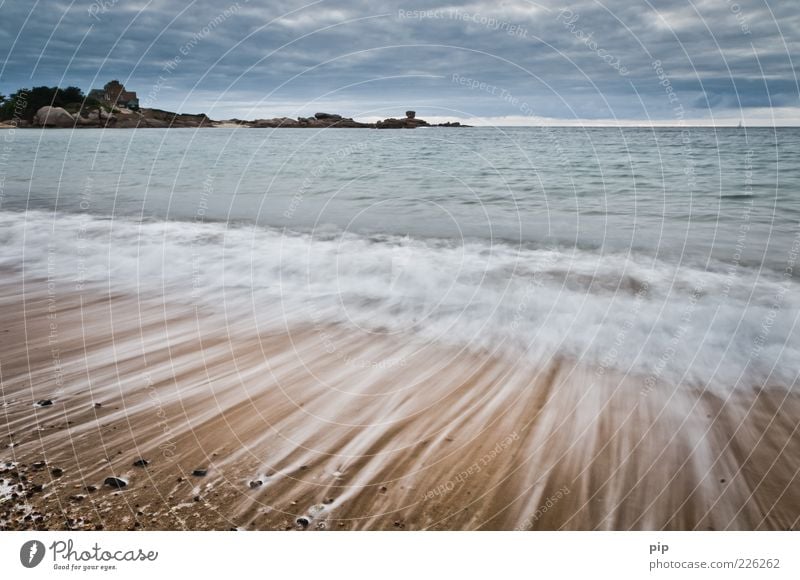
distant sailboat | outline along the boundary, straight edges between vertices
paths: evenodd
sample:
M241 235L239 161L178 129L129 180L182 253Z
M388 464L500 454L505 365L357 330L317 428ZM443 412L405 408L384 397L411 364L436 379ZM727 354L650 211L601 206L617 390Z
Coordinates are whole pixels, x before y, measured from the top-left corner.
M741 119L738 124L738 128L741 129L743 127Z

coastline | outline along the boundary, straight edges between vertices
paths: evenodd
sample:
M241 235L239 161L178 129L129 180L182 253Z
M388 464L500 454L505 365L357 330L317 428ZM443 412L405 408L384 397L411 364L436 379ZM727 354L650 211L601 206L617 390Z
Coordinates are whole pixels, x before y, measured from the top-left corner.
M9 120L0 120L0 129L52 128L69 129L96 128L112 129L117 128L288 128L313 129L344 128L379 129L414 129L420 127L439 127L466 128L471 126L459 122L431 123L415 117L415 111L407 111L405 118L388 118L381 121L364 123L338 114L317 113L312 117L299 117L295 118L283 117L264 119L245 120L237 119L213 120L204 114L182 114L156 109L145 108L134 110L112 106L110 112L98 109L88 111L78 104L79 110L72 114L63 108L47 106L40 108L31 120L15 117Z
M290 529L548 529L798 529L800 495L792 462L800 446L791 418L800 415L800 398L782 386L734 393L726 400L696 387L659 384L643 393L641 377L602 373L570 359L523 361L495 353L467 352L436 344L420 347L407 337L357 335L338 327L265 329L245 320L229 320L221 313L153 295L113 293L97 287L50 296L45 281L0 285L3 411L8 429L0 438L0 526L4 529ZM349 355L343 359L322 349L322 334ZM127 482L121 490L103 483L111 476Z

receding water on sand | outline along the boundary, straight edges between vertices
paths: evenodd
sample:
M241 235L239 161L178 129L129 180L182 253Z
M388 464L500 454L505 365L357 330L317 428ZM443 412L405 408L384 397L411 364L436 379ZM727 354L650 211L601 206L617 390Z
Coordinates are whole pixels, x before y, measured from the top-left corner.
M29 499L40 513L69 517L91 529L101 515L106 527L225 528L442 529L786 529L796 523L798 501L791 458L797 455L796 421L800 399L780 387L740 389L724 398L700 388L659 382L644 392L640 376L605 372L565 358L521 359L416 342L411 336L362 336L337 326L299 327L268 333L185 304L171 304L147 295L108 298L102 290L58 295L56 309L43 287L28 295L24 317L19 299L4 299L2 325L26 339L24 344L3 334L5 414L15 457L29 466L38 460L64 472L57 477L31 468L26 486L44 482L44 492ZM128 482L123 491L102 484L108 476ZM31 413L31 401L47 397L54 404ZM338 351L327 352L319 346L323 333ZM53 380L53 346L58 349L58 381ZM55 341L47 320L56 321Z

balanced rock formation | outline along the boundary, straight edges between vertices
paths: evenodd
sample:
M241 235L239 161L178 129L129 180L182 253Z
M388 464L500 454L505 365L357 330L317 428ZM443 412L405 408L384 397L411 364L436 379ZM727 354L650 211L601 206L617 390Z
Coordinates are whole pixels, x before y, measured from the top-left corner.
M417 119L415 111L410 110L406 112L406 118L402 119L389 118L383 121L379 121L375 124L378 129L405 129L403 128L412 129L421 126L430 126L429 123L422 119Z

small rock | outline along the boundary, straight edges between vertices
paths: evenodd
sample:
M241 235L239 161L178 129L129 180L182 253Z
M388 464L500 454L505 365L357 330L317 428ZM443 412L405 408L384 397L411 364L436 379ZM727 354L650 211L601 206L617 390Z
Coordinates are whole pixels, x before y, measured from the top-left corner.
M310 467L306 465L302 465L301 467L300 465L300 470L303 471L310 469L308 468Z
M51 470L51 474L55 477L61 477L64 473L63 469L59 468L54 468Z
M45 461L36 461L38 462L34 462L31 466L33 469L38 470L43 468L47 465Z
M86 492L95 492L97 489L97 487L93 485L89 485L84 488Z
M119 478L113 477L109 477L104 480L104 484L110 487L114 488L119 489L123 488L127 486L127 482Z
M249 482L249 487L252 488L257 488L259 487L264 483L260 480L254 480Z
M68 498L72 501L79 502L80 502L84 500L86 496L82 495L73 495Z
M296 524L303 529L307 529L310 524L310 520L308 518L304 517L300 517L296 519Z
M140 458L133 462L133 466L138 467L144 467L148 465L149 465L150 461L143 458Z
M394 527L399 529L403 529L405 526L404 522L401 520L395 520L393 526L394 524Z
M201 501L201 497L199 496L194 496L193 499L193 501L197 502Z
M324 499L323 500L322 504L330 504L334 502L334 498L329 497Z
M102 403L98 403L100 402L94 404L94 408L100 408L102 407Z
M379 489L379 493L384 494L388 491L388 488L385 486L381 486Z
M207 469L195 469L192 473L193 476L199 477L203 477L207 475Z
M44 400L40 400L35 404L40 407L45 407L53 405L53 401L49 399L42 399Z

